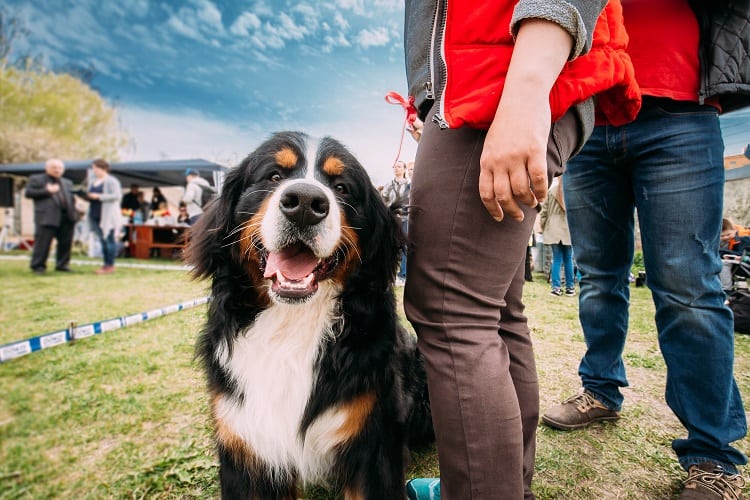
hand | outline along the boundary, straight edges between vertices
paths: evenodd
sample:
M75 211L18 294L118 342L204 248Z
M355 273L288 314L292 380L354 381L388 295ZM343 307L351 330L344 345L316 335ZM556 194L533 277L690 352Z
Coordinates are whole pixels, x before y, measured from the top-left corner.
M495 116L487 134L480 160L479 193L482 201L490 215L500 222L506 214L519 221L523 220L524 215L519 202L533 208L547 197L547 175L546 154L551 124L551 111L549 101L549 93L572 49L573 40L570 34L555 23L541 19L525 19L520 26L501 98Z
M99 200L101 196L100 195L99 193L91 193L91 192L87 195L89 200Z
M419 142L420 141L424 125L424 123L417 117L414 122L414 123L406 126L406 130L411 134L415 141Z
M47 191L51 194L55 194L59 192L60 190L60 185L56 183L47 183L46 186Z
M480 160L479 190L481 199L492 217L499 221L507 215L519 221L523 220L524 215L519 203L534 207L545 199L548 185L546 153L551 123L551 112L547 93L531 95L517 96L508 92L508 99L503 98L498 109L498 113L487 134Z

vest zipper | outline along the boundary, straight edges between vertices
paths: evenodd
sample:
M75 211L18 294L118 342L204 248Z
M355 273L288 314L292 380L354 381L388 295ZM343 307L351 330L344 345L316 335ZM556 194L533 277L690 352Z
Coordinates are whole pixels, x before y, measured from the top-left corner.
M438 107L433 117L433 121L442 129L446 129L450 127L443 117L444 105L444 91L447 81L447 71L444 54L444 32L447 15L448 1L445 1L445 6L441 11L440 7L441 1L436 1L436 10L434 15L430 54L430 81L426 83L431 87L427 90L433 95L438 94L440 97L437 104ZM436 81L435 65L438 65L437 70L442 78ZM437 84L441 85L439 89L434 87Z

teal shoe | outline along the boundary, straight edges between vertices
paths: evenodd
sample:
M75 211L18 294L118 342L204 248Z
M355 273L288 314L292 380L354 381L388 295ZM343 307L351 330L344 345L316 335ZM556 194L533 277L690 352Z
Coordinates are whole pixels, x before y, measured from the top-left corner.
M440 478L416 478L411 480L407 481L406 486L407 496L409 500L440 500Z

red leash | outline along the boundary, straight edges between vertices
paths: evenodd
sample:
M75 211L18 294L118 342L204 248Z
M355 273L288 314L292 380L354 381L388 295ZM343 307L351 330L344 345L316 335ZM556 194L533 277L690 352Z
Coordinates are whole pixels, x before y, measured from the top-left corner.
M395 91L389 91L385 96L385 100L390 104L399 105L405 110L405 119L401 129L401 136L397 154L393 163L399 160L403 144L404 136L407 124L412 127L417 117L417 110L414 104L414 97L410 96L406 99Z

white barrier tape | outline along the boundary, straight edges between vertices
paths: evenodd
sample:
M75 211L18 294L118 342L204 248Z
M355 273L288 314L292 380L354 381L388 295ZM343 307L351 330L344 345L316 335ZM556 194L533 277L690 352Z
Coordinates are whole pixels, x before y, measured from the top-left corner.
M152 269L157 270L184 271L188 271L192 269L192 266L173 264L164 264L142 263L134 262L129 259L118 259L116 263L116 267L127 268ZM101 261L90 261L73 259L69 263L78 266L94 266L101 267ZM0 255L0 260L30 260L30 257L23 255Z
M71 324L68 329L44 334L20 341L12 342L0 346L0 363L44 349L81 339L128 326L207 303L210 298L207 296L144 312L82 325Z

